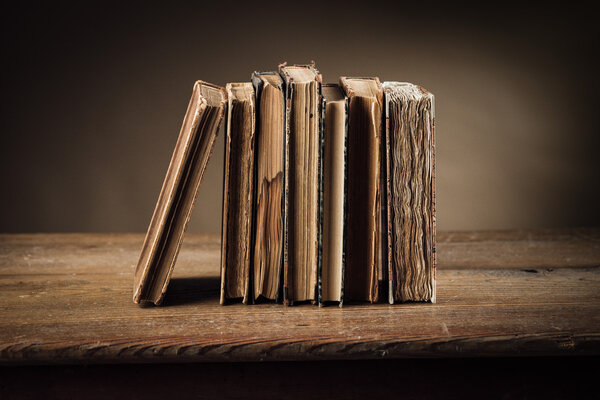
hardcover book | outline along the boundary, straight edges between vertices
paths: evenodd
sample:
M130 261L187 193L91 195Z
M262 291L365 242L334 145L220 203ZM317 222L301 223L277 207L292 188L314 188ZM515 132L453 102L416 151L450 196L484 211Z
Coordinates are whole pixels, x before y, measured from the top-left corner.
M435 169L434 96L422 87L408 83L396 82L385 82L383 86L385 95L387 170L388 181L387 188L387 241L389 288L389 302L420 301L436 302L435 218Z
M291 65L281 64L279 70L285 82L286 93L285 97L286 111L286 145L285 184L286 202L284 264L284 304L292 304L298 301L318 302L317 279L321 258L321 168L322 136L321 113L322 107L321 76L313 65Z
M255 163L253 245L253 275L254 299L264 298L279 301L281 297L281 282L283 278L284 228L285 194L284 190L285 136L285 105L283 81L277 72L255 72L252 76L256 97L256 143L255 147L256 159Z
M343 304L346 224L345 224L347 189L346 181L347 177L347 135L348 127L347 110L348 104L347 99L339 85L335 84L323 84L322 91L325 105L324 122L323 182L323 233L322 260L319 283L320 292L319 301L320 305L326 302L339 302L340 307Z
M249 83L227 83L228 105L226 127L224 163L223 198L222 241L221 264L221 305L228 299L242 298L242 302L246 304L253 297L250 291L251 285L251 250L252 240L251 236L253 199L255 127L255 98L253 84Z
M375 302L379 301L379 280L383 273L382 194L381 164L383 91L379 78L360 78L340 77L340 83L349 99L348 118L347 215L346 258L344 288L344 299Z
M222 121L227 97L225 89L199 80L194 85L192 95L174 151L144 242L134 276L134 289L133 302L138 303L152 303L159 305L163 300L194 204L196 197Z

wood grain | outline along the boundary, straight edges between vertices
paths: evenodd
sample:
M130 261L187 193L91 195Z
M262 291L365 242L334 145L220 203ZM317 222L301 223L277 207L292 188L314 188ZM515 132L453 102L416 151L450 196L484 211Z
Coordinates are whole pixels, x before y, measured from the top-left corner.
M347 304L344 308L303 305L289 307L273 304L219 306L219 263L220 243L218 235L189 235L184 242L163 306L142 308L131 302L131 278L143 239L142 234L38 234L0 235L0 362L5 364L288 360L361 359L416 357L438 357L600 354L600 229L575 230L443 233L439 234L438 304Z

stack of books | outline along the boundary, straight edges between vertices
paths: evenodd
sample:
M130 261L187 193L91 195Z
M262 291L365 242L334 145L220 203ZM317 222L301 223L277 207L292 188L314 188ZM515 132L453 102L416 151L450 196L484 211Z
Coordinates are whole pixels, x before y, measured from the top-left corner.
M289 305L301 303L341 305L345 302L436 302L434 96L420 86L399 82L380 82L377 77L341 77L338 84L323 84L321 75L313 65L280 65L277 72L254 72L250 82L228 83L225 88L197 81L135 271L134 302L160 304L163 300L199 187L221 123L225 120L225 144L221 268L221 303L240 301L246 304L273 301Z

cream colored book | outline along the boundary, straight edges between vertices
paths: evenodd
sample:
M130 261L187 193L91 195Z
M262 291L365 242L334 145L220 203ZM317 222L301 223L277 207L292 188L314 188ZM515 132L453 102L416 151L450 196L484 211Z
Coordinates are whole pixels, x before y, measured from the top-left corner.
M343 301L345 253L345 233L346 198L347 134L348 123L347 116L348 100L338 84L323 84L322 91L325 105L324 122L323 182L323 221L322 262L319 285L320 289L319 304L324 304L328 302L338 302L341 307Z

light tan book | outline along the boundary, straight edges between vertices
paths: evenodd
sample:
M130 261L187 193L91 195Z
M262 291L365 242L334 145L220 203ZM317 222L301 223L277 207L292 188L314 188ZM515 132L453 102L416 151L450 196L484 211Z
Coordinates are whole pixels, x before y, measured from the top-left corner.
M145 238L138 263L135 270L133 302L138 303L149 303L160 304L163 300L193 207L223 116L226 104L226 89L201 81L194 83L192 95L169 167Z
M348 178L346 257L344 288L344 300L355 300L375 302L379 300L379 280L383 270L382 237L382 196L381 163L383 91L378 78L360 78L340 77L340 84L344 89L349 101L348 116Z
M321 261L321 216L320 212L321 196L321 167L322 137L321 114L322 107L321 76L313 65L291 65L283 64L278 68L286 86L287 154L285 169L286 201L284 271L284 304L291 304L298 301L318 301L317 283L319 266Z
M285 197L284 186L285 138L284 88L282 79L277 72L255 72L252 76L252 82L256 93L257 121L256 139L255 190L253 261L253 288L255 300L261 298L279 301L281 297L281 285L284 247L284 203Z
M389 276L389 303L409 301L436 301L435 216L435 169L434 96L422 87L408 83L396 82L385 82L383 86L385 94L386 136L388 186L387 187L387 209Z
M248 83L228 83L226 87L228 98L228 106L226 126L224 165L222 237L221 268L221 304L230 299L242 298L242 303L247 303L252 297L250 286L252 242L251 238L253 198L255 126L255 95L253 85Z
M339 85L335 84L323 84L322 91L325 105L324 122L323 182L323 216L322 263L320 275L320 294L319 305L328 302L339 302L341 307L343 300L344 271L345 259L345 234L346 182L346 175L347 119L347 99Z

